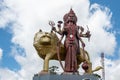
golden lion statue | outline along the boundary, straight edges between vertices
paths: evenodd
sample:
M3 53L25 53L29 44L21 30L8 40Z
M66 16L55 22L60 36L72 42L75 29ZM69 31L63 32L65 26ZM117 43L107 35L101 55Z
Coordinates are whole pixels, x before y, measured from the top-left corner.
M42 72L43 71L48 72L49 66L49 60L58 60L57 53L57 41L59 41L58 37L57 36L54 32L49 33L47 32L42 32L40 29L40 31L36 33L34 38L34 42L33 44L39 56L43 59L44 59L44 63ZM85 72L88 73L93 73L91 72L96 71L100 69L100 67L98 67L94 70L92 70L92 65L90 61L90 58L87 52L88 51L84 51L83 53L83 49L80 48L80 53L81 54L77 55L77 61L78 67L81 63L82 62L86 61L89 65L89 67L87 71ZM64 46L61 42L60 46L61 44L60 49L60 57L63 62L65 59L65 51Z

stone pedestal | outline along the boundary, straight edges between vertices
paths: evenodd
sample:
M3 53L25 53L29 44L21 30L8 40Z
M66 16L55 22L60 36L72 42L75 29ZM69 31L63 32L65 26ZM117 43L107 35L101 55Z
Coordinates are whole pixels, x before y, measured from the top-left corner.
M52 74L40 75L36 75L38 74L34 75L33 80L99 80L99 77L98 77L93 74L91 74L87 75L89 74L84 75L80 75L74 74L76 75L71 74L73 75L69 74L64 74L60 75L56 74Z

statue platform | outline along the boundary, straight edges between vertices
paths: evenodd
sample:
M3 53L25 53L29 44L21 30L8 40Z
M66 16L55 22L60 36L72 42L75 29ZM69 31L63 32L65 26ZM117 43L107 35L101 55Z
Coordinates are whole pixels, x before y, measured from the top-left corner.
M40 75L36 74L35 76L34 74L33 80L97 80L101 79L93 74L77 75L79 74L64 74L60 75L56 74L52 74Z

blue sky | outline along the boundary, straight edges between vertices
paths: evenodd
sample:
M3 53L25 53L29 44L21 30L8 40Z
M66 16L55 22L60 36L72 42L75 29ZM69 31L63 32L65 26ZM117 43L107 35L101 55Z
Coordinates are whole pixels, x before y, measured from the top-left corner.
M57 5L56 5L52 3L53 0L50 2L49 0L44 1L40 0L30 0L32 1L26 0L20 0L16 1L12 0L0 0L0 48L2 51L0 54L1 55L0 60L0 71L3 71L0 75L1 80L5 80L5 76L2 75L3 72L7 72L8 71L10 75L5 75L8 76L17 74L18 75L9 79L12 80L27 80L32 79L28 77L28 75L32 75L37 72L39 71L34 68L39 67L38 69L40 70L43 68L38 66L44 63L40 62L41 59L38 56L32 45L34 34L39 30L37 29L41 28L48 31L50 30L50 28L42 27L39 26L48 26L48 20L52 19L56 22L61 19L62 19L63 15L67 12L72 5L74 7L73 8L80 17L80 19L78 19L82 22L78 22L78 24L83 25L90 24L88 25L97 26L102 26L110 29L106 30L105 29L100 27L96 27L90 28L91 32L93 33L93 37L97 37L96 34L100 35L101 40L96 40L96 38L91 39L90 46L93 46L93 49L89 48L89 46L87 46L88 52L92 52L97 54L92 54L91 53L93 61L95 58L97 62L100 52L105 52L106 59L106 68L109 69L114 69L112 68L118 65L115 64L119 64L120 64L120 36L120 19L119 15L120 13L120 9L119 5L120 1L119 0L115 1L105 0L83 0L74 2L74 0L65 1L64 3L64 0L58 0L59 4ZM88 11L90 6L92 8L93 5L93 9L97 9L94 13L98 14L98 15L92 14L90 18L86 18L87 14L91 13ZM107 78L107 79L112 80L119 80L118 76L120 75L114 74L115 77L111 77L111 79ZM94 16L99 17L99 15L104 15L100 19L95 18ZM30 74L26 74L27 71L31 70L29 69L33 70L35 71L29 71L32 73ZM98 21L94 22L96 24L92 24L92 20L94 19ZM106 21L104 22L106 23L103 22L99 25L100 20ZM80 10L86 13L85 14L78 11ZM118 66L116 71L120 69L119 65ZM41 4L48 4L48 6L45 6ZM100 47L98 48L100 49L96 50L96 46ZM99 42L94 44L97 44L95 45L91 45L95 43L93 42ZM31 66L31 68L27 69L28 66ZM94 31L98 31L95 35ZM34 64L36 65L30 65L30 63ZM44 9L40 8L44 6ZM108 8L105 10L106 6ZM86 44L90 44L89 43L86 42ZM33 6L31 8L30 4L31 5ZM82 10L81 6L82 7L84 8ZM107 66L108 65L113 65L111 66ZM60 13L57 11L61 11ZM96 30L98 29L100 29L101 30ZM103 31L101 32L100 33L99 31ZM53 12L56 11L56 13ZM97 56L96 57L96 58L93 57ZM58 16L60 17L55 17ZM36 63L33 62L35 61ZM111 74L106 74L109 75Z

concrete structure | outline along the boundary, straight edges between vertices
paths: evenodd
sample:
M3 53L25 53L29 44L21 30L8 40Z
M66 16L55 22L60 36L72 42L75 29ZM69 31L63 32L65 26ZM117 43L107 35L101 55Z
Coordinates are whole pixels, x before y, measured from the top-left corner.
M99 77L94 74L93 74L89 75L91 74L87 75L74 75L66 74L60 75L54 74L40 75L36 74L35 76L34 74L33 80L101 80Z

